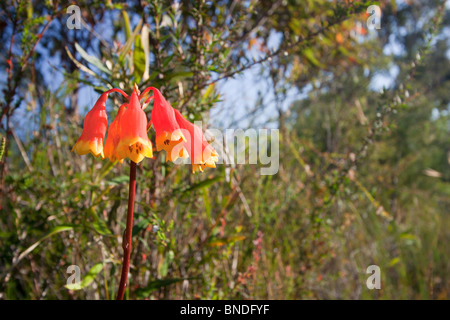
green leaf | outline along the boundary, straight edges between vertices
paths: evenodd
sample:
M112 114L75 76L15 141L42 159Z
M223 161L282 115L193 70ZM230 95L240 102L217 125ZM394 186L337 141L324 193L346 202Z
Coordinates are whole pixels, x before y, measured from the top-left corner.
M304 56L313 64L318 67L322 68L326 68L325 67L319 60L317 60L311 48L308 48L303 51Z
M108 161L102 168L98 176L97 176L95 181L101 181L114 167L117 162L110 162ZM102 93L107 90L104 90L102 89L100 92Z
M162 264L160 264L159 270L159 274L163 277L165 277L167 275L169 268L170 264L173 262L174 258L174 252L171 250L169 250L166 254L165 256Z
M202 98L202 99L204 102L208 101L208 99L212 93L213 93L215 88L215 84L213 83L214 84L210 84L204 94Z
M117 177L116 177L112 179L109 181L108 182L109 185L114 185L127 184L129 181L129 176L127 175L122 175Z
M28 254L34 250L41 242L55 234L66 231L71 230L73 230L73 226L66 225L62 225L60 226L54 227L54 228L50 230L50 232L46 234L46 235L29 247L24 251L20 254L15 264L16 264Z
M167 68L167 67L172 60L172 59L176 56L172 54L172 55L169 56L163 60L162 66L163 68Z
M120 51L119 62L119 63L123 61L125 57L131 49L132 45L134 42L136 37L141 29L142 23L143 23L143 19L141 19L131 35L125 44Z
M187 189L183 192L183 195L199 189L205 188L213 184L214 183L219 181L223 179L223 177L224 176L221 175L208 179L202 181L193 185Z
M399 263L400 262L400 258L398 257L393 258L391 261L390 261L388 266L391 267L392 267Z
M15 235L13 234L15 233L11 232L0 231L0 238L4 238L5 239L11 237L9 236Z
M95 72L84 65L74 58L74 57L67 47L66 45L65 49L68 56L75 65L81 70L91 75L96 78L100 78L100 76L95 73ZM80 80L82 80L81 78Z
M165 79L170 82L175 83L185 78L188 78L193 76L193 72L177 72L170 74L166 75Z
M88 54L76 41L75 44L75 48L85 60L89 63L93 65L101 71L109 75L111 75L112 74L110 70L106 68L102 62L96 57Z
M98 273L100 273L103 269L103 263L97 263L91 268L82 281L78 283L70 284L65 285L66 288L70 290L79 290L84 288L90 285L94 280Z
M122 11L122 13L124 21L124 27L125 39L128 40L130 38L131 34L130 20L129 17L128 13L126 11Z
M93 226L94 228L99 234L107 236L112 235L112 233L107 226L105 222L99 218L94 221Z
M294 18L290 20L288 24L292 31L297 35L301 35L302 34L302 30L300 20Z
M146 63L146 58L145 54L141 40L141 36L137 35L135 40L135 44L133 53L134 69L134 73L135 81L139 84L145 71Z
M412 234L406 233L404 233L400 235L400 238L406 240L412 240L416 241L418 240L417 236L416 236Z
M136 224L138 225L133 226L132 232L132 236L133 236L137 235L140 231L144 230L149 225L150 221L146 219L143 219Z

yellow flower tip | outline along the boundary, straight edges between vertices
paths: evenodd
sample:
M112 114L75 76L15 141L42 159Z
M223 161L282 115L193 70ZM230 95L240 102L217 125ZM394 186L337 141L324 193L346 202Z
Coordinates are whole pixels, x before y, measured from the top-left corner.
M192 167L192 173L195 174L197 170L198 170L202 171L199 165L193 164Z
M97 139L90 141L82 140L78 140L74 146L71 151L73 152L74 150L80 155L84 155L90 153L95 157L98 158L100 155L102 159L104 159L103 146L103 139Z
M216 168L216 163L212 161L213 162L207 163L206 162L206 166L212 168Z
M203 164L199 165L198 166L198 170L202 173L203 173L206 166Z
M167 161L173 162L180 158L187 158L188 154L183 144L186 140L186 139L180 130L175 130L172 134L166 131L162 133L156 137L156 145L157 151L166 150L166 157Z
M130 158L133 162L138 163L146 157L151 159L153 156L152 148L150 142L138 137L135 138L126 143L122 141L117 148L117 154L119 159Z
M196 162L194 162L193 167L194 170L198 170L203 173L205 167L216 168L216 162L218 162L218 155L215 150L211 147L210 146L204 149L201 159L196 159Z
M197 170L201 172L204 172L204 170L206 167L215 168L216 166L217 165L213 162L206 162L202 164L192 164L192 172L195 173L196 173Z
M157 151L165 150L166 152L170 152L173 148L175 146L179 144L180 143L188 141L186 139L180 130L177 130L172 133L165 131L160 134L156 137L156 145Z
M97 159L99 156L100 156L102 160L106 158L105 157L103 151L101 153L96 156L93 154Z
M171 135L171 140L174 141L178 141L183 140L181 141L187 142L187 140L183 134L181 130L182 129L176 129Z
M171 149L167 150L166 151L166 162L168 161L175 162L178 158L185 159L189 157L189 155L187 151L183 145L178 143L171 147Z

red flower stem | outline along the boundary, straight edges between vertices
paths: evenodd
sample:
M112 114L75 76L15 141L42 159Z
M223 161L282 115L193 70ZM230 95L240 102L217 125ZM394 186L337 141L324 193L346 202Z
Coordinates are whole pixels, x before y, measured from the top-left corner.
M132 236L133 218L135 197L136 181L136 163L130 160L130 173L129 190L128 207L126 228L124 236L122 245L124 253L123 258L121 277L120 281L119 288L116 300L122 300L124 295L128 274L130 262L131 248Z
M105 92L106 93L108 94L112 92L117 92L121 94L127 99L129 99L129 97L123 90L115 88L114 88L112 89L111 89Z
M153 91L154 87L150 87L146 88L139 96L139 99L142 99L145 95L147 92L152 91Z
M151 96L145 101L144 105L149 103L154 97L155 96Z

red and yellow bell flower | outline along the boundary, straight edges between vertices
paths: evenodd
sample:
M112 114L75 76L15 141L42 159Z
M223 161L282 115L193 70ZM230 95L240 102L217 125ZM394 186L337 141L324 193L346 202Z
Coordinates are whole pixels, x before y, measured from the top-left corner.
M147 134L147 118L145 113L142 109L139 98L135 88L129 100L129 104L121 116L119 122L119 142L116 149L119 161L127 157L136 163L140 163L145 157L152 158L152 146Z
M108 133L104 147L104 156L110 159L111 162L119 161L122 163L124 159L119 159L119 156L117 152L117 147L120 141L120 128L119 124L121 117L127 106L127 104L122 104L120 107L114 120L109 127Z
M206 167L214 167L218 159L218 155L205 138L200 128L191 123L182 116L180 112L172 107L159 90L150 86L140 94L136 87L129 97L121 89L112 89L102 94L92 110L86 115L83 132L72 150L76 150L80 154L86 154L90 152L95 156L107 157L112 162L118 161L122 163L125 158L129 158L133 162L138 163L146 157L152 157L152 145L147 134L147 130L152 124L156 133L156 151L165 150L167 155L167 161L174 161L179 157L183 158L190 157L193 171L202 171ZM114 91L121 93L129 101L121 105L114 120L109 127L108 134L104 147L103 142L106 133L108 122L106 112L106 100L109 93ZM155 99L151 116L151 121L147 123L147 118L140 101L151 90L154 95L147 99L145 106L151 99Z
M80 137L77 141L72 150L76 150L77 153L81 155L92 153L96 157L100 156L104 159L103 147L103 143L108 123L106 108L106 102L109 92L105 92L100 97L92 109L87 113L84 121L84 125L82 133Z
M166 150L166 157L167 161L174 161L179 157L184 158L188 156L183 147L176 147L187 141L184 136L180 127L176 121L174 110L168 101L163 96L159 90L150 86L141 94L144 95L149 89L153 91L154 104L151 116L151 121L156 133L156 147L157 151Z
M174 109L176 120L179 126L186 132L185 135L187 138L185 145L190 157L192 166L192 170L195 174L196 170L203 172L205 167L210 167L215 168L215 164L218 160L218 155L212 146L208 142L203 134L202 130L198 127L187 120L183 116L179 111Z

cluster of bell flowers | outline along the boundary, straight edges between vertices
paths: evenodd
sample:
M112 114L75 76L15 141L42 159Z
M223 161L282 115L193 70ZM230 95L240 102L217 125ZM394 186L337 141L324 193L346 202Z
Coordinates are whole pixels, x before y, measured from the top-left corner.
M203 171L205 167L214 167L218 159L218 155L212 146L207 141L201 129L187 120L180 112L172 107L159 90L151 86L140 93L136 85L130 97L120 89L112 89L103 93L94 106L86 115L82 133L73 148L78 154L82 155L90 153L96 157L107 158L112 162L118 161L122 163L125 158L129 158L132 162L138 163L146 157L153 158L152 144L148 137L148 131L153 124L156 135L156 151L166 150L166 160L174 162L179 158L190 158L192 165L192 171ZM120 106L116 116L108 128L108 119L106 109L106 103L108 96L112 92L120 92L128 101ZM153 99L154 101L150 120L148 123L146 114L143 109ZM153 95L148 97L142 105L141 101L151 90ZM108 132L106 140L104 135Z

